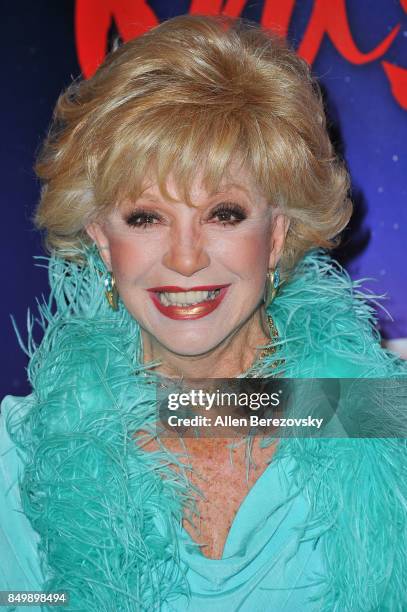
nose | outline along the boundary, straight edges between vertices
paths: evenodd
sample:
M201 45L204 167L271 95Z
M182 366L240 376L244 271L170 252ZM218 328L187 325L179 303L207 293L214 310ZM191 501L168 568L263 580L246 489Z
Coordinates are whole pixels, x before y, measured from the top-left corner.
M170 245L163 258L162 262L165 267L182 275L189 277L208 266L210 262L209 256L204 246L202 238L197 231L196 232L189 226L182 230L174 231L171 240Z

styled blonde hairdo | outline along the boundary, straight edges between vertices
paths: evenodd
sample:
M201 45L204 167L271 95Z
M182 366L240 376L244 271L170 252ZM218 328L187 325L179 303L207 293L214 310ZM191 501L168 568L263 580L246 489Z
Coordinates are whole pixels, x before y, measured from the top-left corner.
M91 79L73 83L58 99L50 132L37 162L36 171L44 185L35 220L38 227L47 230L47 246L65 257L73 256L79 244L89 240L84 228L89 222L99 219L124 198L136 199L141 192L146 176L155 177L162 192L166 197L166 178L172 172L181 195L189 204L189 188L198 169L203 172L204 184L208 191L215 192L236 156L251 172L272 206L278 206L291 220L282 261L283 270L290 269L306 251L315 246L332 247L339 232L346 226L352 211L348 196L348 175L343 165L335 156L328 136L320 90L311 76L308 66L279 37L253 24L220 17L182 16L167 21L125 44L109 56Z

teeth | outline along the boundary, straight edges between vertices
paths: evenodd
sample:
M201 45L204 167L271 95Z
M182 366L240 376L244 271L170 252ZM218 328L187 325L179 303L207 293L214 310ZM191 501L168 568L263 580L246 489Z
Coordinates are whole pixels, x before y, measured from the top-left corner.
M220 294L220 288L215 290L207 291L197 291L175 292L159 292L158 295L161 303L166 306L174 305L181 306L190 306L205 301L214 299Z

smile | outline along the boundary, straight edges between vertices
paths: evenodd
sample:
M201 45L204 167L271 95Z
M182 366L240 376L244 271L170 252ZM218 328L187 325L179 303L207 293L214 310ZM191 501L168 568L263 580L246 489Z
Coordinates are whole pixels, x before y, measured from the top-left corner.
M228 289L229 285L214 285L208 286L193 287L189 289L173 286L168 286L156 287L147 289L154 304L161 313L172 319L196 319L207 315L215 310L219 305L223 299Z

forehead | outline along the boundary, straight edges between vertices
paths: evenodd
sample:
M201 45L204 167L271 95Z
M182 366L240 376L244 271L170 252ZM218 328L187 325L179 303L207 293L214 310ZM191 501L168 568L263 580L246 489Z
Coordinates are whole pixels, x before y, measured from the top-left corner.
M148 176L144 182L138 199L143 199L155 201L167 200L182 202L186 201L190 206L198 206L205 201L218 195L232 194L245 196L249 198L258 198L263 195L253 176L246 168L233 164L229 168L217 185L210 185L202 171L198 171L192 180L185 184L178 179L173 173L170 173L161 184L152 176Z

